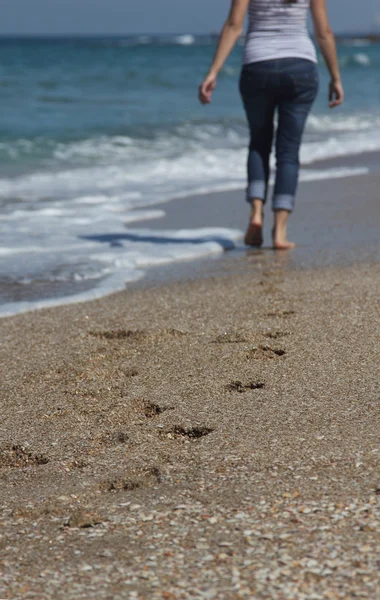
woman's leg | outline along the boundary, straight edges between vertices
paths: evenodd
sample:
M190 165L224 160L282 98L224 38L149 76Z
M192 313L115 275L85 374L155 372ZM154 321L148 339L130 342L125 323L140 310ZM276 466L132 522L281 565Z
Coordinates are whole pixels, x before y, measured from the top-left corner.
M261 246L262 240L263 207L266 201L269 176L269 161L273 137L273 122L275 106L270 89L270 82L271 66L267 60L264 66L254 63L244 68L240 82L240 89L249 126L250 134L250 140L247 166L248 176L247 199L250 205L250 216L247 231L245 237L245 244L255 246Z
M286 250L294 248L297 245L287 239L287 223L290 211L283 209L279 209L274 211L274 223L272 232L273 248L279 250Z
M278 126L276 140L276 161L277 165L276 178L272 206L274 213L273 246L277 249L286 249L293 248L296 244L287 240L287 223L289 215L294 210L295 197L298 183L299 163L299 152L303 133L307 118L317 93L318 87L318 77L316 66L309 61L298 59L290 71L289 79L291 86L287 85L285 89L284 98L280 100L278 111Z
M269 163L273 137L273 129L274 105L270 105L267 99L263 102L256 98L256 102L252 102L247 110L247 114L250 130L250 140L247 169L248 173L248 177L247 200L250 205L250 216L244 242L248 245L257 246L261 246L263 242L262 232L263 218L263 208L266 201L270 168Z
M272 206L274 213L273 246L277 249L286 249L293 248L296 244L287 240L287 223L289 215L294 210L295 196L298 183L299 163L299 151L304 128L312 103L298 103L291 101L279 104L279 117L276 144L276 158L277 166L275 186Z

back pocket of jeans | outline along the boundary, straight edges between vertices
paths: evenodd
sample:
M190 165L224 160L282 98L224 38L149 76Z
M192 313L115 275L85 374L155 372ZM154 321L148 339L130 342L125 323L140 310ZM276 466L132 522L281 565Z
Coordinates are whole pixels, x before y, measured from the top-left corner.
M259 69L253 69L251 68L247 69L243 68L240 79L239 83L239 87L240 91L243 96L247 96L256 95L258 91L262 91L267 88L268 80L269 75L267 71Z
M314 65L306 70L299 71L298 73L292 73L290 76L295 86L305 87L314 87L318 86L319 82L319 77L317 68Z
M317 95L319 87L319 80L318 73L317 69L313 70L311 69L306 72L302 72L298 74L293 73L291 77L293 85L293 92L300 98L302 97L304 101L309 102L313 102Z

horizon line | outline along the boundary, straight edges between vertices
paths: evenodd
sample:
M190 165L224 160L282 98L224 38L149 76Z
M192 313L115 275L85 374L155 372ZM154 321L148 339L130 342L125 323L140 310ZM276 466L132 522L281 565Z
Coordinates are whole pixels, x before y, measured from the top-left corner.
M219 35L219 32L215 31L203 32L172 32L158 33L146 32L130 33L126 32L112 33L106 33L96 32L92 33L84 32L76 32L68 33L64 32L60 33L49 33L43 32L39 33L31 32L27 33L13 32L6 33L4 32L0 32L0 38L63 38L74 37L78 38L111 37L136 37L143 36L158 37L190 35L197 36L212 36ZM338 36L357 37L361 37L380 36L380 30L376 31L335 31L334 35Z

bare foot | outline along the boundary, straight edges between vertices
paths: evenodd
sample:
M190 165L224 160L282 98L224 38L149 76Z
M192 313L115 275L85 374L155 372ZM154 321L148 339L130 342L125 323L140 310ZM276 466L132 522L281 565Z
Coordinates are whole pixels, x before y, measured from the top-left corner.
M256 247L260 247L263 242L262 228L263 222L263 200L253 198L251 201L251 210L250 219L244 240L245 244L251 246Z
M286 235L286 230L284 231L280 231L273 229L272 228L273 249L280 250L288 250L296 247L295 243L287 240Z
M296 244L287 240L283 241L285 242L273 242L273 248L277 250L288 250L296 247Z
M256 222L250 221L245 236L244 241L246 245L257 247L261 246L263 242L262 229L262 222Z

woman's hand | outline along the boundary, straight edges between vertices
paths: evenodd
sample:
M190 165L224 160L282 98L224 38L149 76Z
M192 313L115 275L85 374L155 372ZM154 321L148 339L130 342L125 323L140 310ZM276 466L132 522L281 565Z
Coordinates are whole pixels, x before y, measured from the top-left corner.
M209 73L206 77L202 83L199 88L199 98L200 102L204 105L210 103L212 94L216 86L217 77L214 73Z
M342 84L340 80L331 80L329 87L329 108L333 108L343 103L344 96L344 92Z

